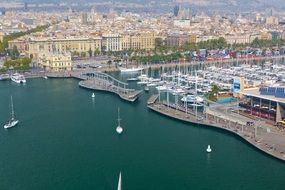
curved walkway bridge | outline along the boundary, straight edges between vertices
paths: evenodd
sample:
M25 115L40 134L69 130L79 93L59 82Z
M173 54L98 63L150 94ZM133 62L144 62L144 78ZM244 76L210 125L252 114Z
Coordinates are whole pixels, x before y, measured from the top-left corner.
M93 70L88 70L90 71L74 71L63 73L49 73L47 76L50 78L75 78L81 80L83 80L79 82L79 86L85 88L93 90L96 90L105 91L117 94L121 98L125 100L130 102L134 102L138 97L141 92L141 89L140 91L133 89L131 89L127 88L128 84L124 82L120 81L109 75L105 73L99 72L97 72Z
M79 86L85 88L95 90L105 91L117 94L118 95L123 99L127 101L134 102L138 97L141 92L141 91L136 90L127 88L128 84L124 82L120 81L109 75L105 73L98 72L92 71L93 72L89 72L78 74L72 74L73 77L78 78L83 80L79 82Z

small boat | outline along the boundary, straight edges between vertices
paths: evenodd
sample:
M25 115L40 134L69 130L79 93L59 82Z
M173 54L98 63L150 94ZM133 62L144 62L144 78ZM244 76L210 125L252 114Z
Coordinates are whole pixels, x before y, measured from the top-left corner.
M150 83L147 81L140 81L136 83L140 85L146 85Z
M48 77L47 76L43 76L44 79L48 79Z
M158 85L155 83L148 83L147 86L150 87L154 87Z
M119 135L120 134L123 132L123 129L120 124L121 119L120 118L120 110L118 107L118 117L117 122L118 120L118 125L116 129L116 131Z
M20 73L16 73L12 75L11 78L12 81L20 84L21 83L26 83L26 79L25 79L24 75L18 74Z
M209 154L212 150L209 144L206 150Z
M95 93L92 93L92 98L95 98Z
M14 111L13 104L13 99L11 95L11 118L4 126L5 129L11 128L15 126L19 123L19 121L15 119Z
M201 103L205 100L203 98L198 96L192 95L188 95L186 96L185 96L182 98L181 99L182 102L193 103Z
M132 67L133 68L119 68L122 73L134 73L139 72L143 70L143 68L141 67L136 68Z
M121 176L121 172L120 171L118 183L118 187L117 190L122 190Z
M198 107L203 107L204 105L203 104L193 103L192 104L188 104L189 106Z
M138 80L144 80L148 79L148 76L146 74L142 74L136 78L140 79Z
M145 86L144 89L147 93L149 91L149 87L147 86Z
M167 87L165 86L158 86L155 88L159 91L166 91L167 89Z
M139 79L135 77L133 78L128 78L127 81L138 81Z

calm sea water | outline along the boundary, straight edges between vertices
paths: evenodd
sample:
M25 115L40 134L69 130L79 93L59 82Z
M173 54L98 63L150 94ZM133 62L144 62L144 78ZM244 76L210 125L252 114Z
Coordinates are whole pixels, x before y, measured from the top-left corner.
M109 190L117 188L119 171L122 171L123 190L159 190L174 190L194 189L201 190L215 189L222 190L237 189L280 190L285 189L285 164L260 152L239 138L220 130L196 126L181 122L156 114L146 108L146 101L149 95L143 93L138 102L132 104L121 100L116 96L108 93L96 92L95 102L91 97L92 92L78 87L78 81L71 79L58 80L30 79L26 85L18 85L9 81L0 82L0 122L2 126L9 117L10 111L10 95L13 95L16 114L20 122L18 126L9 130L0 129L0 190L7 190L73 190L84 189ZM121 110L122 125L125 132L119 137L115 132L118 106ZM213 151L210 155L205 150L208 144L211 144Z

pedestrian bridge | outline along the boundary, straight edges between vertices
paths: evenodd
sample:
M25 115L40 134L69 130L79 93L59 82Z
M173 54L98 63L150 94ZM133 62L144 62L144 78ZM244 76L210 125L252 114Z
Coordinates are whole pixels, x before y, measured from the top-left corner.
M94 71L90 72L87 72L78 74L72 77L78 78L84 80L79 82L79 86L85 88L93 90L97 90L111 92L116 94L120 96L123 100L134 102L138 97L141 92L141 91L133 89L127 88L128 84L128 83L123 82L105 73L98 72Z

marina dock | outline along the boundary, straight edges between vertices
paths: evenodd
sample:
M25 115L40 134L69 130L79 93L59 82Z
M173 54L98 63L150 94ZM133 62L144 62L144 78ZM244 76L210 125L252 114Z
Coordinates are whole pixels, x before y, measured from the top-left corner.
M148 105L153 104L156 102L159 96L160 95L155 94L154 95L150 95L152 96L148 99L147 103Z
M256 148L263 152L280 160L285 161L285 135L284 131L274 131L268 132L268 129L264 128L260 126L248 126L243 122L220 114L210 109L206 109L205 114L196 115L190 112L184 112L183 108L179 108L162 103L155 102L148 104L148 108L156 112L169 117L182 121L194 124L201 126L212 127L224 130L237 135Z

